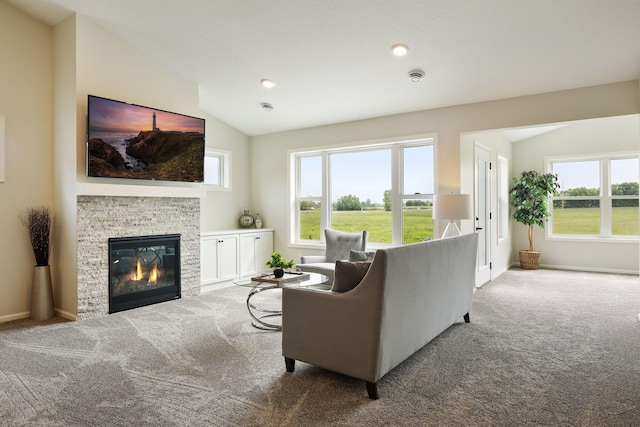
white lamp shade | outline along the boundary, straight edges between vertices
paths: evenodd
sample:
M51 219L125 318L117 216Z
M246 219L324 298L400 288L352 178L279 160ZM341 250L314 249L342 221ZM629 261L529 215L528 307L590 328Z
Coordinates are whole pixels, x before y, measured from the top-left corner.
M433 219L452 220L472 219L473 213L471 195L467 194L448 194L444 195L434 195Z

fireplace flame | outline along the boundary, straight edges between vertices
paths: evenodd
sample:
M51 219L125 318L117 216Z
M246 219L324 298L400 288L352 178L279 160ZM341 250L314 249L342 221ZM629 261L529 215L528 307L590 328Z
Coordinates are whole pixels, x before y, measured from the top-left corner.
M131 278L131 280L138 281L142 280L143 276L141 264L139 259L138 258L136 269L136 271L132 273Z
M153 285L157 284L159 273L158 269L157 264L154 264L152 271L150 273L147 285Z

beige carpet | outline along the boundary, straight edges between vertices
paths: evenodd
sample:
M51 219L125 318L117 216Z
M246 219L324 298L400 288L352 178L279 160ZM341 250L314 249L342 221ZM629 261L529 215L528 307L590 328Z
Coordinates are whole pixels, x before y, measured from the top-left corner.
M251 327L244 303L248 289L237 287L75 323L59 321L44 325L23 321L0 324L0 426L362 426L508 426L632 426L640 424L640 282L637 276L594 274L545 270L535 271L511 270L475 293L470 324L457 323L379 381L380 400L368 400L363 382L299 363L294 374L287 373L280 352L280 332L264 332Z

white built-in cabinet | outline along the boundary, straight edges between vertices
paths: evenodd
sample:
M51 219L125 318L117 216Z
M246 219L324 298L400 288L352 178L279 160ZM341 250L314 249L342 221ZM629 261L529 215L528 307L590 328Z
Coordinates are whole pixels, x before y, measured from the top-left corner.
M265 264L273 251L273 232L262 232L240 234L239 261L240 266L239 275L241 279L245 279L268 270L268 268Z
M203 233L201 235L201 286L237 280L244 280L267 269L264 264L273 251L273 229L258 230L251 229L247 230L237 230Z

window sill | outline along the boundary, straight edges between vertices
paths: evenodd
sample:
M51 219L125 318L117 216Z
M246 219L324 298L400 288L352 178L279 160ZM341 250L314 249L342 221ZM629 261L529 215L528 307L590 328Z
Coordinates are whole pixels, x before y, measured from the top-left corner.
M585 236L565 236L555 235L553 236L547 236L545 240L552 241L572 242L589 243L604 243L608 244L612 243L621 244L637 244L640 240L639 236L621 237L607 237Z

